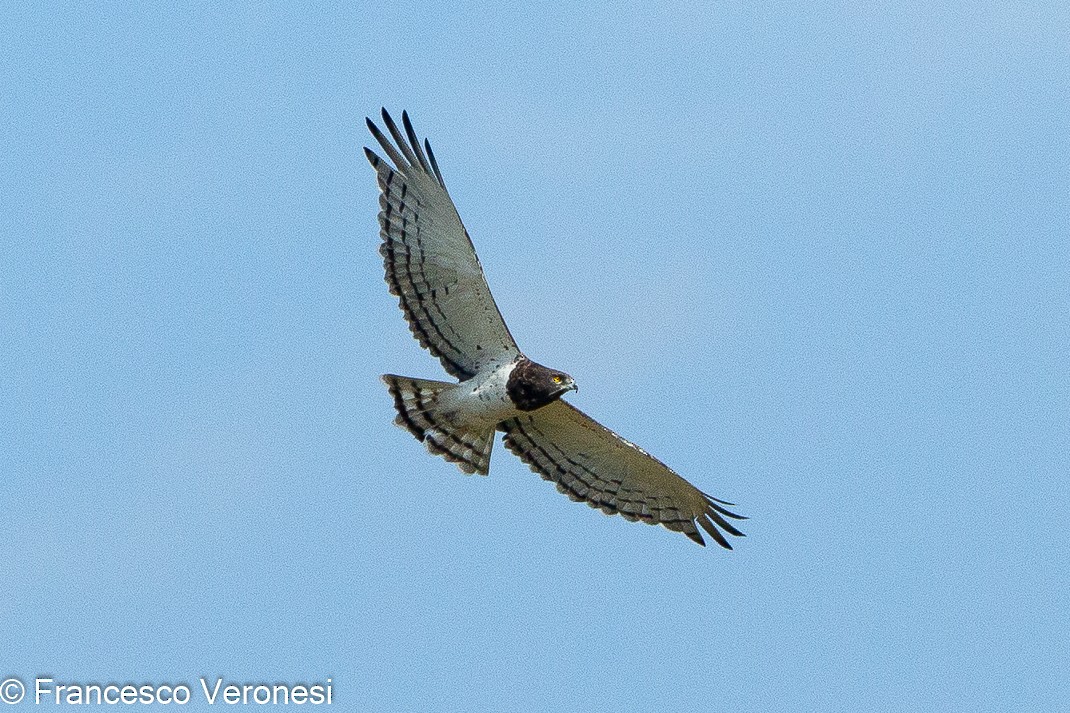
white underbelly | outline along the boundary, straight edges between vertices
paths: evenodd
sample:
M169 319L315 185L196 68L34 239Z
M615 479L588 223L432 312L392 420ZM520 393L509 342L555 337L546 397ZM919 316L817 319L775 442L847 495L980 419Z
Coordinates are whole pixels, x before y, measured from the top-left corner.
M437 410L448 414L455 423L469 424L473 426L492 427L503 421L516 416L520 413L509 398L506 387L509 374L514 364L507 364L486 375L479 375L454 387L440 397Z

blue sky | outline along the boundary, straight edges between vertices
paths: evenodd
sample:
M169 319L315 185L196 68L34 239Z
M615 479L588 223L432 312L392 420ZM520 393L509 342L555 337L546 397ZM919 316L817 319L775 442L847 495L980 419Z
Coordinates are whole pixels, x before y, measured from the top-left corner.
M335 706L350 710L1055 711L1070 698L1065 656L1070 647L1070 486L1070 11L1064 3L686 3L528 3L389 3L335 5L3 5L0 91L0 515L0 676L73 682L333 681ZM439 364L416 345L381 277L374 177L362 154L365 115L408 108L419 134L429 136L511 330L530 357L572 373L583 389L569 399L749 517L735 552L698 548L680 535L604 516L567 500L497 444L489 478L465 477L394 426L380 372L443 378Z

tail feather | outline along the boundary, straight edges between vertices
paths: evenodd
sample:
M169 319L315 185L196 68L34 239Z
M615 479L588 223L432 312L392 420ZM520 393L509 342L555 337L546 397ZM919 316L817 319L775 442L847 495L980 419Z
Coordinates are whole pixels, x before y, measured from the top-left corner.
M468 431L452 423L448 415L440 413L437 408L438 398L442 392L457 385L446 382L405 377L388 374L382 377L392 396L398 414L394 421L396 425L406 429L422 442L432 454L439 455L456 464L465 473L486 475L489 471L490 458L494 435L493 429L484 432Z

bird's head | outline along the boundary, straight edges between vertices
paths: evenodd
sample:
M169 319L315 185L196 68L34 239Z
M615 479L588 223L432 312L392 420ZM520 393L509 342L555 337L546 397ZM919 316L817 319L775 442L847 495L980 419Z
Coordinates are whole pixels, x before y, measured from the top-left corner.
M550 372L548 377L549 381L549 390L555 393L555 399L570 391L578 391L578 387L571 376L564 372L547 370Z
M568 391L579 390L573 378L564 372L547 368L528 359L523 358L517 362L509 376L507 386L508 395L519 410L528 411L542 407L556 400Z

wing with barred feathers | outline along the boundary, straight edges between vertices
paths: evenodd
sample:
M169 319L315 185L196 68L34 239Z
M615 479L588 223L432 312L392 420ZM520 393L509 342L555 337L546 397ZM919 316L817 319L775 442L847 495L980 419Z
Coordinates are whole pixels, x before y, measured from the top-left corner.
M488 364L509 362L520 353L493 299L473 245L444 184L438 164L426 139L422 148L406 113L402 113L404 135L384 108L381 115L393 142L368 118L367 125L389 159L389 163L367 147L364 152L377 174L381 194L379 220L386 277L391 293L397 296L414 337L441 361L447 372L462 380L470 378Z
M723 548L732 549L725 535L743 536L726 518L745 519L723 507L732 504L708 496L652 456L562 400L505 422L498 427L505 431L504 441L507 447L544 478L556 482L559 491L607 514L619 514L629 520L662 525L671 530L681 532L700 545L705 545L699 525Z

